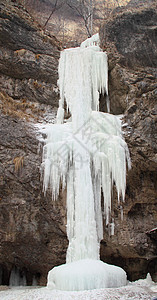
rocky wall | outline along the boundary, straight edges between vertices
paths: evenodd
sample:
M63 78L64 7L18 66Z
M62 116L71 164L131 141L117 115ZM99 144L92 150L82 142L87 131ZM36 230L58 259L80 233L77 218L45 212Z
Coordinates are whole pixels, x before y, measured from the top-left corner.
M128 173L127 177L126 196L125 202L121 206L117 204L116 197L116 192L113 203L113 215L115 226L115 236L108 235L110 229L104 227L104 237L101 248L101 256L104 261L117 264L123 267L127 271L129 280L135 280L139 278L144 278L149 271L155 281L157 278L157 241L155 235L149 234L153 228L156 233L157 221L157 202L156 198L157 192L156 186L157 178L156 171L157 167L156 140L156 118L157 108L156 104L157 96L157 76L156 61L157 55L156 51L157 45L157 28L156 24L157 16L156 6L151 3L151 7L143 5L136 9L128 7L121 9L121 13L115 13L107 24L102 25L100 30L101 42L103 49L107 51L109 59L109 93L111 104L111 112L115 114L123 114L123 126L124 136L129 148L132 162L132 169Z
M1 90L7 93L7 94L15 99L25 99L29 101L36 101L43 103L50 104L54 106L58 106L58 90L57 86L59 49L61 49L60 44L54 36L46 35L41 28L33 19L23 7L10 1L1 1L0 6L0 23L1 27L0 36L0 86Z

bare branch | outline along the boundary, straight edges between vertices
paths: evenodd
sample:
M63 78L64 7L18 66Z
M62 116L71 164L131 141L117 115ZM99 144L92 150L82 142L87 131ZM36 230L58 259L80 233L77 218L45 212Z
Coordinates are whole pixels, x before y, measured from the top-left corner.
M89 38L92 34L92 30L93 16L93 0L77 0L74 4L73 0L67 0L67 5L77 13L83 20L88 36Z
M54 8L52 10L50 14L43 27L43 29L45 29L51 17L56 10L58 10L64 5L65 1L61 2L60 5L57 6L58 2L58 0L55 0Z

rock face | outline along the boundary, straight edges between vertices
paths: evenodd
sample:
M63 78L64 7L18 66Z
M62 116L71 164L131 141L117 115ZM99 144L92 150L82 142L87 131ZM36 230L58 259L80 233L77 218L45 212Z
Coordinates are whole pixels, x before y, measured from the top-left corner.
M123 205L123 221L121 221L121 207L116 204L116 195L114 199L113 208L115 223L115 236L110 236L106 233L110 229L105 229L104 238L101 249L101 256L104 261L117 264L123 267L127 271L129 280L134 280L144 277L150 272L154 280L157 280L157 245L154 233L150 234L151 230L156 227L157 216L156 185L157 180L156 173L157 160L156 151L156 108L157 93L156 66L157 28L154 23L157 18L157 13L156 8L143 7L134 11L122 10L121 15L115 14L110 22L102 27L100 33L103 48L109 53L109 83L111 107L111 111L115 114L124 114L123 118L125 139L128 144L131 156L132 164L132 168L127 177L126 199Z
M66 231L65 227L66 217L64 200L56 203L52 204L51 195L47 194L45 198L42 191L42 183L40 177L41 152L34 127L29 124L34 119L35 123L45 112L45 108L49 107L49 113L53 110L48 106L43 104L52 103L53 109L58 105L57 74L59 51L59 44L55 38L47 36L41 32L28 13L21 7L9 1L1 1L1 11L0 15L1 19L0 43L1 47L0 54L0 68L1 72L0 83L1 88L0 99L0 216L0 284L8 284L12 271L16 271L20 279L25 276L28 285L35 284L46 284L47 273L50 268L62 263L65 259L65 253L67 245Z
M35 129L28 121L37 119L45 112L47 105L51 103L53 108L58 104L58 92L56 88L59 45L55 38L44 35L25 10L15 4L8 1L1 1L1 52L0 67L1 71L0 118L0 233L0 284L9 284L9 280L12 270L18 270L19 277L25 275L28 285L35 283L42 285L46 284L48 270L55 266L65 262L65 255L68 243L66 235L66 213L65 192L61 193L59 201L52 202L50 192L45 197L42 191L42 183L40 179L40 169L42 152L40 148ZM156 89L155 38L156 28L148 16L151 10L153 20L157 11L143 8L133 13L122 11L120 15L115 15L109 23L101 28L102 47L107 50L109 58L109 83L111 106L111 111L116 114L124 114L124 134L130 150L132 163L132 168L127 178L126 200L123 204L123 221L121 220L122 208L117 205L116 194L113 203L113 215L115 226L115 236L109 236L110 228L104 227L104 238L101 244L101 260L122 266L128 274L128 279L133 280L144 277L149 271L155 281L156 279L157 265L156 228L157 213L155 195L156 174L155 139L155 101L157 93ZM134 20L136 26L128 26L128 20ZM152 61L152 66L146 56L147 51ZM144 45L143 53L138 41ZM125 30L125 34L122 36L121 30ZM140 24L140 31L137 25Z
M20 6L15 3L10 4L10 2L6 3L6 1L1 1L0 8L0 21L1 25L0 38L0 45L1 49L0 54L0 88L10 96L16 99L20 99L24 98L30 101L38 101L42 103L52 104L57 107L58 97L57 79L58 75L57 72L59 53L60 48L59 43L56 38L45 35L41 29L33 20L27 12Z
M130 68L139 67L157 67L157 55L156 51L157 43L157 26L155 26L156 22L157 15L156 11L150 8L150 9L143 10L139 12L130 13L126 13L115 18L114 22L110 22L106 25L106 29L107 37L108 41L114 42L114 43L119 54L122 54L120 63Z
M62 201L52 204L51 195L47 194L45 198L42 191L42 184L40 180L40 171L41 157L38 150L38 142L33 128L25 122L9 116L2 116L0 118L0 201L0 226L1 230L0 235L0 248L1 246L0 256L1 284L9 284L11 270L15 267L19 269L21 274L25 274L27 280L27 284L31 285L34 277L39 284L45 284L48 270L53 266L62 263L65 259L65 250L67 246L67 242L65 230L65 218L66 212L61 206Z

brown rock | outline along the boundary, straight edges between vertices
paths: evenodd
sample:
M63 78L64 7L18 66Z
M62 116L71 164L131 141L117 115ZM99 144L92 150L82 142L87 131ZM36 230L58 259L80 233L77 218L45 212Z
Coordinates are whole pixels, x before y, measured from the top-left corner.
M57 81L58 75L57 71L60 46L55 37L46 35L23 8L15 3L1 1L0 8L1 8L0 17L1 28L0 37L0 83L1 90L5 92L12 97L16 99L25 98L31 101L38 101L41 103L46 103L57 107L58 101L58 94Z
M121 207L117 204L116 195L113 200L113 216L115 220L115 236L108 236L109 228L105 230L104 237L101 248L101 256L104 261L116 264L123 267L127 271L129 280L135 280L139 278L145 278L147 273L150 272L154 280L157 280L156 274L157 270L157 243L148 232L155 228L157 219L156 184L157 180L156 175L157 164L156 149L156 103L157 95L156 64L156 29L155 20L157 16L156 9L144 6L139 11L129 12L123 9L120 15L115 14L108 24L103 25L100 32L102 45L109 54L109 80L111 107L111 111L115 114L124 114L123 121L124 125L123 130L131 154L132 168L128 173L127 177L126 198L125 203L122 203L123 211L123 222L121 219Z
M58 265L65 261L65 254L67 245L67 241L65 229L66 215L64 199L53 203L50 193L45 196L42 191L42 183L40 180L40 174L41 154L38 153L38 143L34 129L23 121L7 116L0 116L0 169L0 212L1 210L0 226L1 230L0 235L0 256L1 284L8 284L11 271L15 265L19 270L24 272L27 278L27 283L30 285L34 276L35 276L39 284L46 284L47 273L49 269L56 265Z
M15 267L21 274L25 274L27 279L27 284L31 285L34 277L38 284L45 284L48 270L54 266L65 261L65 256L67 241L65 230L65 204L62 209L61 202L52 203L51 194L43 195L40 177L41 154L38 150L38 142L34 127L32 127L28 121L38 121L50 109L42 104L44 103L53 105L53 108L58 105L57 70L60 46L55 37L51 37L44 34L26 11L20 6L9 1L1 1L0 23L1 21L0 44L1 48L0 65L1 74L0 83L2 93L0 93L0 209L1 213L0 222L0 284L9 284L9 280L11 272Z

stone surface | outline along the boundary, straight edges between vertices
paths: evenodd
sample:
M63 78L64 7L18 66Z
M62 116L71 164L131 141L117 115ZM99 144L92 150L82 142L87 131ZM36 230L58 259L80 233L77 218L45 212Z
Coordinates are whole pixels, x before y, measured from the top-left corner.
M1 1L0 24L1 22L0 33L0 85L1 89L0 98L0 215L0 284L9 284L9 277L14 266L21 272L26 275L28 285L32 284L34 277L38 284L46 284L47 273L50 268L65 261L65 254L67 243L65 225L66 216L65 205L61 206L62 201L52 204L51 195L44 196L42 190L42 183L40 179L40 167L42 154L39 150L35 129L28 122L32 121L37 122L40 118L47 120L52 114L52 107L58 106L57 71L60 45L56 38L45 35L23 7L9 1ZM44 103L49 104L50 102L52 106L44 105Z
M0 4L0 22L1 26L0 33L0 88L12 97L16 99L24 98L30 101L38 101L41 103L51 104L57 107L58 101L58 94L57 81L58 75L57 73L60 45L56 38L45 34L23 7L15 3L9 1L7 2L2 0Z
M35 276L39 284L45 284L48 270L52 267L65 261L65 251L67 244L65 226L66 214L64 201L52 202L51 194L44 195L42 191L42 183L40 179L41 152L39 155L38 141L33 127L27 123L19 119L1 115L0 118L0 206L0 254L1 284L8 284L11 270L15 266L25 273L27 278L27 283L31 285L33 276Z
M146 8L145 6L139 10L135 11L129 11L129 7L124 9L125 11L118 14L110 21L104 26L102 30L103 36L108 42L113 42L117 50L120 55L120 64L130 68L145 67L157 67L157 55L156 51L157 43L157 23L156 25L157 14L156 9L151 6Z
M115 194L113 205L113 216L115 223L115 235L110 237L107 233L110 229L104 227L105 231L101 249L101 256L104 261L117 264L124 268L127 271L129 280L134 280L140 277L145 277L146 273L150 272L154 280L157 280L157 242L149 232L156 227L157 215L156 186L157 179L156 172L157 167L156 140L156 118L157 108L156 104L157 96L156 47L156 23L157 13L155 8L145 7L144 2L142 8L140 5L140 10L130 11L122 9L120 16L116 13L108 24L103 25L100 32L102 47L109 53L109 84L111 107L111 111L115 114L123 114L124 135L130 151L132 164L132 168L127 177L126 198L125 203L122 204L123 210L123 222L121 218L122 209L117 203Z

